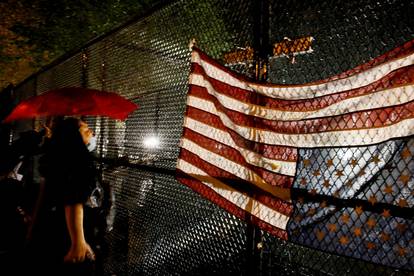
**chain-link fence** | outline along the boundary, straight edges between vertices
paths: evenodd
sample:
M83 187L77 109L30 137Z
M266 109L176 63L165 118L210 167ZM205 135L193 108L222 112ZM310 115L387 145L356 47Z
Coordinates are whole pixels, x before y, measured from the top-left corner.
M407 180L403 188L399 183L390 202L383 194L384 187L379 182L369 188L358 189L358 204L341 206L336 200L336 186L323 181L315 171L324 169L333 173L348 165L340 162L326 165L328 160L338 158L341 147L297 150L296 179L307 179L310 186L318 182L324 183L329 204L342 210L326 218L320 217L307 226L299 219L289 224L285 230L291 231L289 242L268 233L224 210L176 180L174 176L180 149L179 141L182 134L190 67L189 41L194 38L198 48L230 69L252 80L260 80L280 84L303 84L329 78L368 62L414 38L414 2L401 0L299 1L246 0L228 1L209 0L203 1L183 0L170 2L132 23L88 44L78 52L32 77L17 87L16 94L19 100L51 89L69 86L81 86L118 92L141 106L124 123L101 117L88 119L98 137L98 154L105 160L103 178L110 182L115 194L115 219L113 228L106 237L108 247L104 265L105 275L363 275L371 273L379 275L409 275L414 263L413 223L410 217L397 221L406 226L398 255L387 254L392 248L376 256L365 248L358 254L353 254L359 247L351 247L349 240L342 239L340 244L335 244L334 233L362 235L362 231L337 223L348 219L361 228L369 222L376 232L386 227L375 210L364 218L355 216L355 208L374 195L379 203L394 203L399 211L413 208L413 183ZM365 162L352 165L360 173L365 168L371 177L383 178L387 185L399 182L398 175L412 171L412 162L398 160L394 157L410 146L410 139L391 141L380 150L367 146L355 149ZM325 199L314 199L312 194L301 195L310 202L299 205L294 200L292 216L297 218L315 210ZM377 155L388 156L395 171L383 176L368 165L369 159ZM13 134L34 127L32 122L14 122ZM408 74L408 81L395 81L400 85L412 85L413 78ZM394 238L383 235L383 239L377 238L377 245ZM308 161L315 168L311 171L304 168ZM294 229L303 225L303 232L294 234ZM404 264L394 261L396 255L405 260ZM306 110L307 105L297 103L298 109ZM364 95L356 92L346 97L350 98ZM322 100L331 105L333 96ZM293 187L301 187L299 182L292 182ZM322 232L330 239L321 239ZM398 198L395 194L403 194L405 198ZM318 242L327 244L323 246L314 245ZM398 231L394 226L388 231ZM379 116L376 120L385 121Z

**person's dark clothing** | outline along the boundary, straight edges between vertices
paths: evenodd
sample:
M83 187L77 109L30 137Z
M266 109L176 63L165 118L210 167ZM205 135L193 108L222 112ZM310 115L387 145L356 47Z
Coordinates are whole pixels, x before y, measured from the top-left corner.
M38 132L31 130L20 133L20 137L11 143L11 145L1 145L0 164L0 175L12 171L13 169L18 163L26 158L29 158L40 153L42 150L42 143L44 132Z
M6 178L0 181L0 215L2 222L0 226L0 265L4 271L11 271L8 269L15 269L15 265L21 263L17 260L21 255L23 250L25 237L27 226L24 213L20 206L22 205L21 199L23 187L21 186L21 182L11 178Z
M0 251L1 267L8 267L15 270L17 264L21 264L21 258L24 248L26 233L28 228L29 214L33 205L34 198L33 194L36 194L36 186L32 181L32 157L41 152L42 137L44 133L33 131L27 131L20 134L18 139L13 141L11 145L2 144L0 158L0 216L3 222L0 227Z
M46 150L45 154L41 157L39 169L41 174L45 178L43 203L34 226L32 238L29 249L32 267L37 272L42 275L91 275L93 263L87 262L80 264L63 264L63 259L71 244L70 237L66 225L64 206L79 203L85 204L95 185L96 175L95 168L92 157L83 142L78 130L78 121L65 120L62 124L57 126ZM88 228L88 212L84 210L84 229L86 241L93 247L93 229Z

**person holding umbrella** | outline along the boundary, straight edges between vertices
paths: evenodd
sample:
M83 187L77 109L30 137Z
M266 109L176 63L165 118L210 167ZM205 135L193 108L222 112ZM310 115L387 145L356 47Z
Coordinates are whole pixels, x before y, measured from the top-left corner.
M94 275L94 265L95 253L93 249L94 242L93 237L94 228L87 216L97 212L89 212L91 208L84 208L93 203L91 192L96 190L96 171L91 153L96 143L92 132L84 121L73 117L57 121L54 125L51 136L42 148L45 152L40 161L39 171L43 180L40 188L41 192L36 204L36 211L33 215L33 224L30 228L28 247L28 259L29 265L25 266L28 270L26 274L55 275ZM6 124L14 121L44 117L67 116L103 116L122 121L138 108L137 104L123 97L119 93L80 87L63 87L45 92L20 101L1 123Z
M44 179L44 189L42 203L33 226L29 246L29 252L30 272L36 271L41 275L93 275L93 262L95 254L88 239L93 239L93 234L88 227L88 219L85 215L84 207L91 193L95 187L96 175L93 157L88 149L93 139L93 133L85 122L77 118L71 117L58 121L52 131L52 135L44 154L41 159L39 170Z

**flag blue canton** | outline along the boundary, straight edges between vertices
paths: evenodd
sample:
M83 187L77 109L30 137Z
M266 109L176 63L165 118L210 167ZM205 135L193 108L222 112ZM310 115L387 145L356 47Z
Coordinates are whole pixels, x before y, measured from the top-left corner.
M296 179L292 187L297 193L295 198L293 219L288 224L289 240L307 246L376 263L410 270L414 269L413 255L414 239L414 223L412 217L412 210L414 203L414 182L412 178L414 174L414 161L412 157L414 150L414 139L388 141L377 145L365 147L306 149L299 150L299 160Z

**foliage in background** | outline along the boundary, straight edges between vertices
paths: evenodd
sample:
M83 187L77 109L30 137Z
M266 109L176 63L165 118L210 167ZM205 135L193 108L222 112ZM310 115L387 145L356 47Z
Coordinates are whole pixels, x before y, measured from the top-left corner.
M47 0L7 0L0 3L0 90L10 84L17 84L36 71L56 58L69 51L80 47L91 39L112 29L133 17L143 13L156 4L163 0L58 0L51 1Z
M41 19L30 6L24 6L21 1L10 0L0 3L0 88L4 88L10 83L15 83L27 76L36 68L35 62L43 59L36 56L41 53L31 41L28 37L19 33L14 30L14 26L20 26L23 28L30 27L34 29L40 27ZM47 63L47 54L46 57L43 61Z

